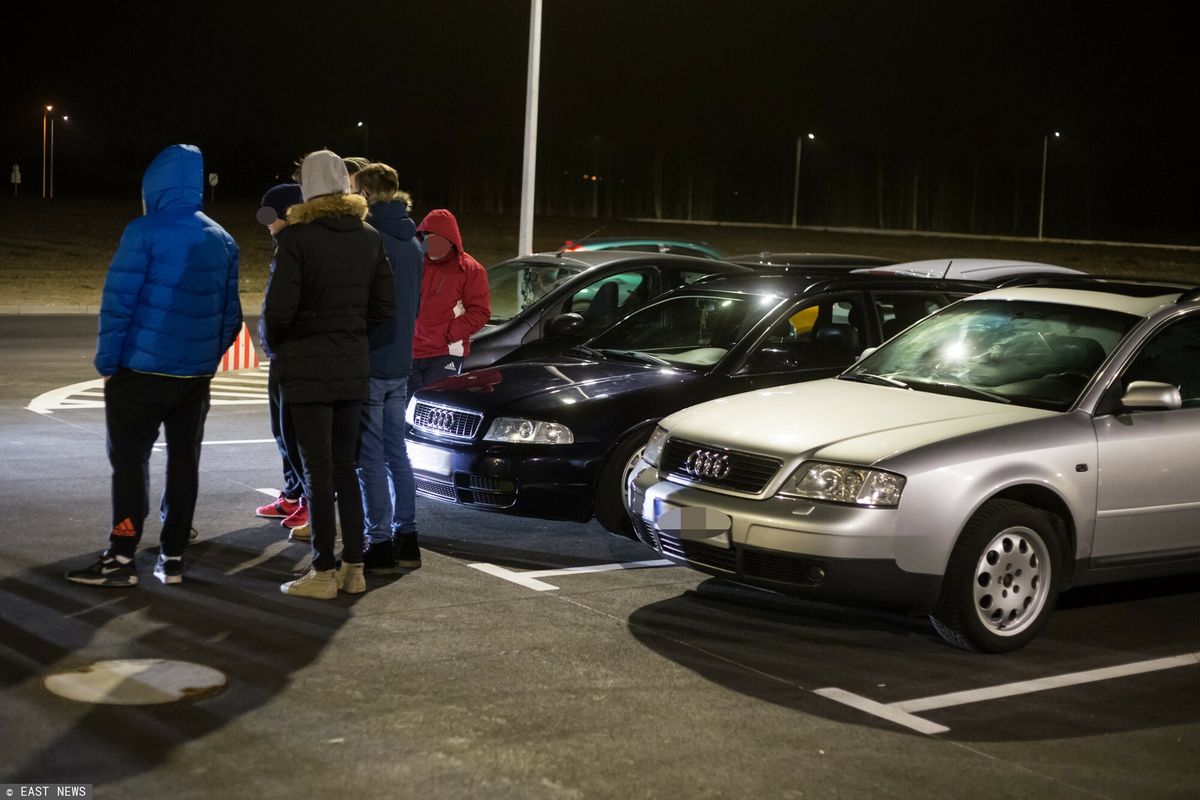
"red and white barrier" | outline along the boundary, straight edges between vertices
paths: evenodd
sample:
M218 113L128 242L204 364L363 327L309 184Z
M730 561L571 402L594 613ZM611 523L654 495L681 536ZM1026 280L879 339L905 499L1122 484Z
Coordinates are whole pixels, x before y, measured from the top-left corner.
M216 372L221 372L248 369L255 369L259 367L259 360L248 326L243 322L242 328L235 342L223 356Z

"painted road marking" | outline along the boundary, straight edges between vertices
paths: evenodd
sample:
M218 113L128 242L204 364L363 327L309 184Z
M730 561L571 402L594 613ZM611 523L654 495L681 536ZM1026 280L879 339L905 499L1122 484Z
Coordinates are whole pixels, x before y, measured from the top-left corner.
M219 373L212 379L210 391L212 406L262 404L267 402L267 385L268 373L263 366L260 370L237 373ZM50 414L56 411L82 409L99 409L104 407L102 379L97 378L51 390L42 394L30 401L26 408L39 414Z
M668 567L676 566L674 562L664 559L593 565L577 567L544 570L524 571L514 571L498 565L487 563L474 563L467 566L480 571L501 578L536 591L547 591L556 590L560 587L541 580L540 578L633 569Z
M948 728L918 717L914 713L1003 698L1187 666L1200 665L1200 651L1180 655L1023 681L884 704L837 688L816 689L817 694L922 733L931 734L946 732Z

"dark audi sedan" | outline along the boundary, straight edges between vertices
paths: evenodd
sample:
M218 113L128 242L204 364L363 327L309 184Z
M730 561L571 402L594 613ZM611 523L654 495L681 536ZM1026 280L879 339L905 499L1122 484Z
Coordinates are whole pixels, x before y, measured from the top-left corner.
M608 330L557 357L474 370L419 390L408 404L408 445L419 493L433 499L518 515L585 521L594 515L609 532L632 534L622 502L623 483L658 420L684 407L737 393L838 374L865 349L957 299L991 287L985 284L873 275L750 275L711 277L653 299Z
M472 337L471 348L464 367L468 370L499 363L558 354L573 345L591 338L651 299L667 291L713 274L748 272L749 268L711 259L668 254L605 250L536 254L501 262L488 269L492 316L488 325Z

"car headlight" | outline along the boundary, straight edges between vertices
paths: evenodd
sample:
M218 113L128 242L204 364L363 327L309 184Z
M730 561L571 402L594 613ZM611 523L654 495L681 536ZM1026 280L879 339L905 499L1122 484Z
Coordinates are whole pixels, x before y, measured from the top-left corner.
M658 467L664 445L668 437L668 432L660 426L654 430L645 447L643 453L642 458L654 467Z
M489 441L516 443L555 444L573 444L574 438L570 429L558 423L516 418L501 417L496 419L491 425L483 439Z
M406 406L405 417L407 424L411 426L415 424L415 406L417 401L414 394L414 396L410 397Z
M791 497L879 507L894 507L898 505L906 479L894 473L864 468L817 462L805 462L785 481L778 494Z

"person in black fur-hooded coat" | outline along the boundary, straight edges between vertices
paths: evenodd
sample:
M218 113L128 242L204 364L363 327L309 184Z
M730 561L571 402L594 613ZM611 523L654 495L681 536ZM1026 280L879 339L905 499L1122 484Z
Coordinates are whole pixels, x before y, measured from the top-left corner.
M301 165L301 185L304 202L288 209L288 225L278 237L274 271L267 286L263 309L268 346L279 361L279 376L285 399L291 409L304 472L312 532L313 566L305 576L280 587L287 594L331 600L339 589L351 593L366 591L362 574L363 512L356 472L359 417L369 386L368 331L393 316L393 276L379 232L364 222L368 208L364 198L349 193L349 179L341 158L326 149L306 155ZM343 535L343 562L339 566L334 555L335 525L335 498Z

